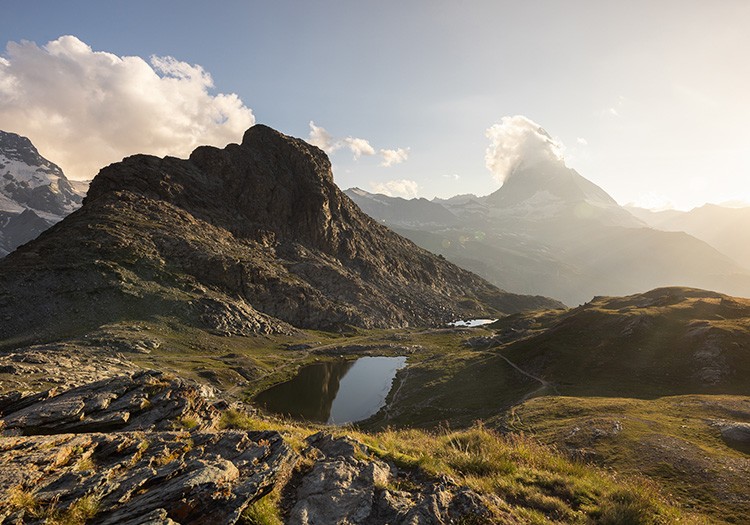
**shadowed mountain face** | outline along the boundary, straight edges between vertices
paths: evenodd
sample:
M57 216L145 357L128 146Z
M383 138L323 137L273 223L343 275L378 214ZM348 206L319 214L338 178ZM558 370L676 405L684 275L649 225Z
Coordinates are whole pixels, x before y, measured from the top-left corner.
M582 304L596 295L624 295L662 286L685 285L717 290L735 295L750 296L750 271L705 242L685 233L660 231L649 227L614 201L605 191L559 161L547 161L516 169L496 192L486 197L464 195L431 201L433 207L427 215L424 203L348 190L350 196L363 210L421 246L485 278L499 287L519 293L538 294L557 298L570 305ZM438 206L451 213L452 220L439 219Z
M225 333L289 332L290 326L331 329L348 324L365 327L403 326L444 322L455 318L502 314L531 308L560 306L553 300L504 293L480 278L421 249L367 217L334 185L329 160L321 150L259 124L246 132L241 145L231 144L224 149L200 147L186 160L138 155L104 168L94 180L81 209L0 262L0 317L5 317L0 336L29 338L76 332L116 320L168 316Z

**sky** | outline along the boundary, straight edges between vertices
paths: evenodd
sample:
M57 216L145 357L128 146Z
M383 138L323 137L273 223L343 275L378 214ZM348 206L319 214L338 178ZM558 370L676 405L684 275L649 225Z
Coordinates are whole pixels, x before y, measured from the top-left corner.
M686 209L708 202L750 201L750 1L731 1L494 1L227 1L216 3L189 0L69 1L1 0L0 51L0 129L27 135L44 155L61 166L71 179L89 179L103 166L134 153L185 156L197 145L240 142L243 131L254 123L264 123L284 133L304 138L329 151L338 185L408 197L445 197L462 193L489 194L503 183L495 154L511 149L502 142L529 127L540 128L567 164L606 190L620 203Z

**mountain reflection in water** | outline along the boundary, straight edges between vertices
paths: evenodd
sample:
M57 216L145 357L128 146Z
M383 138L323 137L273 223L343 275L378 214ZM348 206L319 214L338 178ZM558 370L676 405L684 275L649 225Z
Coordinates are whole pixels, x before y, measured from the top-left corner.
M259 394L254 400L270 411L300 419L322 423L341 424L362 420L376 413L383 405L397 371L405 365L406 357L364 357L356 360L316 363L302 368L294 378L284 383L279 384Z

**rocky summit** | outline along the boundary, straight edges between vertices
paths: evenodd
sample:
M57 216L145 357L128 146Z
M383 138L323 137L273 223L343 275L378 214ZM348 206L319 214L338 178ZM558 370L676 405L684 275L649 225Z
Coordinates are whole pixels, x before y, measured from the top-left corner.
M186 159L137 155L103 168L93 181L82 207L36 239L0 261L0 339L31 340L81 333L112 321L145 319L160 316L225 334L293 332L294 328L335 329L348 325L364 327L396 327L447 322L455 319L504 314L532 308L561 306L551 299L505 293L480 278L421 249L367 217L334 183L329 159L320 149L259 124L247 130L241 143L222 148L199 147Z

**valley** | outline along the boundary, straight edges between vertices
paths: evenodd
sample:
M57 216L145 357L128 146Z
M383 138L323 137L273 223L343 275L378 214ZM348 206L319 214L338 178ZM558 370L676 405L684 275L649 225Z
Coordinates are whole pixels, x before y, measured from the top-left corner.
M0 517L31 523L71 520L75 523L153 523L199 523L196 512L208 505L217 523L298 523L311 514L321 522L340 522L358 511L368 523L412 523L420 515L430 523L513 523L740 523L750 508L745 493L750 421L748 398L750 300L696 288L669 286L625 296L594 296L573 309L549 297L509 292L419 247L368 217L333 183L330 162L321 150L262 125L248 129L241 144L195 150L189 159L136 156L104 168L93 181L82 207L0 261L0 444L9 467L1 472ZM672 263L674 254L649 248L644 235L660 246L666 233L644 228L598 188L568 169L553 165L545 180L566 198L545 208L551 220L525 222L523 233L505 233L494 256L503 263L515 260L534 284L543 266L529 264L529 257L552 261L551 239L573 250L608 252L596 262L609 268L633 243L653 253L631 271ZM481 202L486 217L473 225L496 228L526 208L527 187L517 184L492 199L509 209L504 218ZM728 273L741 270L695 239L679 235L689 252L709 254L693 267ZM421 237L446 249L488 242L491 235L452 238L446 230ZM580 268L571 265L548 280L573 286ZM588 233L578 246L564 233L573 226ZM27 453L38 459L41 471L22 472ZM435 222L445 221L461 204L454 200ZM43 452L58 447L68 459L57 461ZM438 204L421 202L421 220ZM149 479L174 479L163 489ZM366 362L383 366L354 371ZM604 250L615 238L618 250ZM256 457L252 468L241 458Z
M0 525L750 525L750 98L750 1L715 2L432 2L195 2L3 0L0 18L0 337Z

